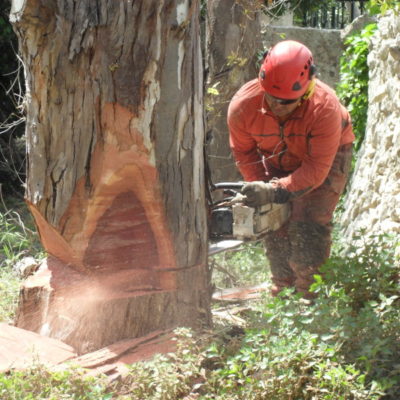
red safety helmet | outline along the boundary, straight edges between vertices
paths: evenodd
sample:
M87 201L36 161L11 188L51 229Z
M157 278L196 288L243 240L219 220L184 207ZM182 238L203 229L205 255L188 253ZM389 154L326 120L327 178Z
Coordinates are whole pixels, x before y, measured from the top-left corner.
M274 97L285 99L295 99L303 96L307 89L312 78L315 74L316 70L311 51L304 45L296 41L287 40L278 43L267 53L262 64L259 75L259 82L264 91Z

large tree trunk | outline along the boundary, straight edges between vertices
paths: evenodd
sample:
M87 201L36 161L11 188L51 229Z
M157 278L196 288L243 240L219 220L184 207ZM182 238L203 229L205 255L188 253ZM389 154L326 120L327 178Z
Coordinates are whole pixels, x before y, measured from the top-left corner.
M183 325L194 327L210 321L209 302L209 274L207 264L207 234L203 171L203 137L202 72L198 22L199 2L195 0L136 1L98 0L13 0L11 17L18 35L27 78L27 120L28 176L26 197L36 222L42 243L49 255L36 275L26 282L21 294L17 325L63 340L81 352L95 349L124 338L143 335L153 330Z
M257 63L259 53L262 49L261 30L259 19L262 5L260 1L236 0L213 0L207 2L207 25L206 34L208 73L207 86L211 89L207 95L207 153L211 176L213 183L224 181L236 181L242 179L235 165L229 146L229 134L226 121L228 105L235 92L246 82L257 77L258 70Z

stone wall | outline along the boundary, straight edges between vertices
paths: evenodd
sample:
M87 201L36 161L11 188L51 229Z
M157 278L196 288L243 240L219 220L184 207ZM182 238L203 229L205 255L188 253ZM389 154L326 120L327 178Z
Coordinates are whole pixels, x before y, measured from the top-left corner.
M349 239L359 228L366 228L368 233L378 233L382 232L400 234L400 108L399 104L400 94L400 16L389 14L378 21L378 29L371 41L368 63L370 70L369 97L369 105L366 136L354 172L345 203L345 211L342 219L342 223L345 229L345 236Z

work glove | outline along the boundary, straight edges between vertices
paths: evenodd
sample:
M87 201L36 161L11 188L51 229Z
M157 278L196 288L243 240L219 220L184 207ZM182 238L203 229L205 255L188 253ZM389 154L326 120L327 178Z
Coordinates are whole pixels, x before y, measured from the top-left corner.
M275 201L276 188L269 183L261 181L254 181L245 184L240 192L245 196L243 200L244 204L253 208L259 206L271 203Z

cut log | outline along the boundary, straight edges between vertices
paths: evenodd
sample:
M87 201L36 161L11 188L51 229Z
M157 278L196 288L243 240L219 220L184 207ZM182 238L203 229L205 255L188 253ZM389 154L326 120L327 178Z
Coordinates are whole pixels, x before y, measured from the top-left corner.
M157 331L140 338L123 340L106 347L79 357L73 358L67 362L73 365L77 365L88 370L90 375L104 374L108 376L110 380L114 380L124 374L128 371L128 365L141 361L146 361L151 359L157 354L164 354L176 351L176 341L173 332L169 331Z
M270 290L271 285L269 282L265 282L258 285L246 287L241 287L224 289L216 290L211 298L215 301L230 302L234 302L246 300L251 300L261 298L264 293Z
M15 369L22 370L41 365L51 368L57 365L64 364L67 369L69 365L81 367L88 370L89 375L106 374L112 381L128 371L128 365L153 358L157 354L164 354L176 351L176 340L173 331L161 331L153 332L142 337L133 339L127 339L82 356L77 356L72 347L58 340L46 337L33 332L18 328L4 323L0 323L0 372L5 372Z
M161 331L153 332L143 337L132 339L127 339L90 353L74 358L71 362L90 369L95 368L118 361L121 362L126 362L126 364L131 364L136 361L143 361L149 358L156 353L159 353L157 345L161 343L166 343L165 347L168 351L172 351L176 348L169 343L173 336L171 332ZM154 351L149 351L147 355L142 349L149 347L147 346L154 347Z
M41 336L33 332L24 330L4 323L0 323L0 372L5 372L14 369L23 369L36 364L54 365L75 358L76 354L72 347L60 341L50 338Z

